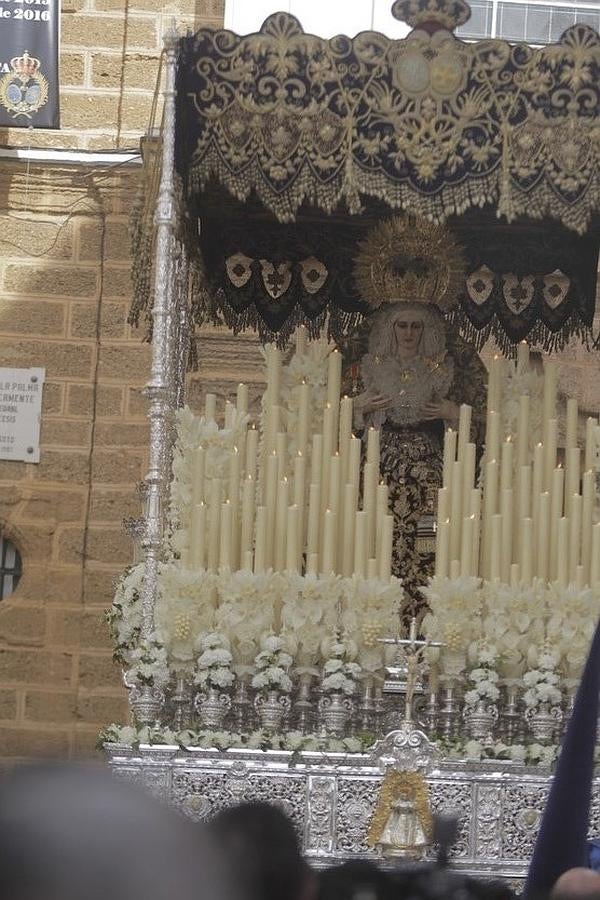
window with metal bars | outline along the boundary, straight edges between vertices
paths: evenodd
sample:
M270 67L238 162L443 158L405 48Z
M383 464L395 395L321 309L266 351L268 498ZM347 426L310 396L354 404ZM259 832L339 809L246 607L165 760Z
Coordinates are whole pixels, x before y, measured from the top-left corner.
M22 562L20 553L12 541L4 535L0 534L0 600L8 598L16 588L21 577L22 573Z

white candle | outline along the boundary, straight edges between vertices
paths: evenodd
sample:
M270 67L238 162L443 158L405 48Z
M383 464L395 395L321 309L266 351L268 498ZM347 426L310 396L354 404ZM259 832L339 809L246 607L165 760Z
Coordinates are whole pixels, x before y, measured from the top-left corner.
M591 586L596 587L600 582L600 523L593 525L592 534L591 572L590 577L590 582Z
M473 540L472 559L473 575L478 575L480 570L480 562L479 564L480 552L481 524L481 490L477 488L473 488L471 492L469 507L469 512L474 521L473 530Z
M384 482L380 482L377 486L376 493L376 518L375 551L377 558L380 558L381 552L381 543L383 531L383 525L384 519L388 512L388 487Z
M576 571L576 576L575 583L576 581L576 586L579 590L583 590L587 583L585 576L585 571L583 565L578 565Z
M500 580L501 575L501 554L502 532L502 516L499 514L493 514L491 524L491 541L490 564L490 581Z
M340 399L342 364L342 355L336 348L329 354L328 361L327 398L327 402L331 407L337 411Z
M285 477L279 481L277 489L277 496L274 544L275 549L274 554L274 568L278 571L283 571L285 567L286 549L286 537L287 515L289 495L289 484Z
M216 414L216 394L212 393L207 393L205 396L204 416L207 421L215 420Z
M268 386L269 402L271 406L279 406L280 398L281 368L281 353L279 349L274 343L268 346Z
M443 488L450 488L451 482L453 464L456 458L457 433L450 428L445 431L444 440L443 467Z
M380 431L372 427L368 429L367 436L367 462L375 465L379 473L380 455Z
M530 399L528 395L521 395L519 399L519 409L517 425L516 443L517 465L519 468L529 463L529 445L530 447L529 433Z
M502 527L501 542L502 540L501 559L501 575L503 583L509 583L510 573L510 567L512 563L512 545L513 541L512 536L513 512L513 493L512 489L506 489L501 492L501 505Z
M462 462L458 459L453 465L451 488L451 495L450 499L451 511L450 519L451 523L450 546L450 560L459 559L462 521L462 502L463 498L462 493Z
M219 568L222 570L231 568L231 505L228 499L221 506L220 538L219 561Z
M492 517L496 513L498 490L498 464L496 460L490 460L485 467L485 474L483 500L483 568L482 574L484 578L490 578L491 551L492 529Z
M458 446L458 459L462 460L464 456L465 450L470 441L471 418L472 410L471 406L465 404L461 404L459 410Z
M571 499L569 521L570 525L569 538L569 580L576 583L577 569L580 563L581 539L582 505L582 496L575 493Z
M590 583L592 540L593 510L595 498L595 473L592 471L586 471L583 476L582 526L581 535L582 535L581 548L581 561L584 571L586 583Z
M550 547L549 580L555 579L557 575L558 541L558 523L563 514L564 473L564 469L559 465L553 472L551 491L550 518Z
M256 523L256 531L254 561L254 572L258 574L264 572L267 566L267 509L264 505L257 508Z
M240 414L247 414L248 408L248 386L244 383L240 383L237 388L236 401L237 412Z
M378 562L377 558L373 557L367 560L367 579L374 580L378 578Z
M500 491L509 490L513 485L513 451L514 445L510 436L503 442L501 452L501 464Z
M471 493L474 486L476 459L476 447L474 443L467 443L464 448L462 459L462 502L461 507L463 515L467 514L469 509Z
M592 417L588 417L586 420L585 445L585 451L584 470L587 471L593 469L595 464L595 456L596 452L595 443L595 429L597 425L597 421Z
M450 564L449 573L449 578L452 580L457 580L460 576L460 560L452 560Z
M566 587L568 583L568 557L569 535L569 519L563 516L559 521L558 532L558 543L561 551L558 555L557 578L560 587Z
M277 480L278 464L278 460L277 456L274 452L267 457L265 501L267 520L267 525L265 555L265 565L268 567L273 565L274 559L275 537L275 528L277 501L277 490L278 484Z
M549 526L550 520L550 496L549 492L543 492L539 498L539 511L537 541L537 574L542 580L547 581L549 576L549 569L548 571L550 544L549 541L550 530Z
M323 445L321 469L321 484L322 492L321 497L322 507L322 511L324 511L329 495L329 474L331 457L335 451L334 442L334 410L328 403L324 411L323 422Z
M519 545L523 534L524 522L523 520L531 516L531 466L525 465L520 467L519 472L517 510L515 534L513 542L513 557L520 559Z
M330 459L329 476L328 480L329 486L329 490L327 507L337 515L339 510L341 487L341 459L337 451Z
M232 403L227 399L225 403L224 420L226 429L232 429L235 420L236 409L233 403Z
M446 520L439 523L436 534L436 549L435 572L436 576L444 577L448 576L449 547L450 531L450 521Z
M193 506L190 532L189 563L191 569L196 570L204 568L206 532L206 507L204 503L200 503Z
M367 514L363 511L358 511L355 516L354 564L354 574L364 578L366 574L367 546Z
M353 410L353 402L351 398L344 396L340 403L339 432L339 451L341 456L344 457L347 455L352 434Z
M248 572L253 572L253 554L251 550L249 550L244 554L243 561L243 569Z
M520 580L520 571L518 563L512 563L510 569L510 581L511 587L515 588L518 587Z
M462 521L460 559L461 566L460 571L461 576L470 576L472 572L473 531L474 525L474 519L469 516L465 516Z
M276 436L275 445L275 449L278 459L277 479L280 480L287 475L287 434L284 432L279 432Z
M360 439L353 436L350 440L349 449L349 455L347 475L347 482L353 486L355 493L354 505L357 506L358 502L360 483L361 444Z
M328 575L335 572L336 524L336 515L332 510L326 509L324 519L323 553L322 558L322 565L321 569L324 575Z
M307 528L307 553L309 557L314 554L318 555L319 542L320 508L320 488L319 484L311 484L309 488L309 502Z
M298 454L294 461L294 484L293 501L294 505L298 507L298 551L300 552L304 544L304 539L306 523L306 486L305 482L306 476L306 461L303 455Z
M251 550L251 546L253 529L254 511L256 492L256 486L252 476L248 476L243 483L242 498L241 529L240 540L240 559L244 563L246 553Z
M533 522L532 518L525 518L523 522L522 537L520 545L520 563L522 579L525 585L531 585L533 574Z
M551 491L552 475L556 465L556 459L558 439L558 423L556 419L550 419L545 422L544 437L544 470L543 491Z
M318 553L312 553L308 555L307 566L306 574L310 576L316 576L318 573Z
M301 356L307 353L308 345L308 331L304 325L300 325L296 330L295 334L296 354Z
M578 403L576 398L570 398L567 400L566 415L565 444L565 450L578 446Z
M571 513L570 508L571 501L574 494L578 494L580 489L580 458L581 452L579 447L572 447L567 450L565 478L565 515L570 516Z
M214 572L217 570L219 562L220 517L221 513L221 479L212 479L210 482L210 502L208 556L208 569Z
M286 570L291 573L296 573L298 570L298 550L299 542L298 538L299 520L299 508L294 504L287 509L287 529L286 552Z
M353 571L354 549L354 531L356 508L356 498L353 484L347 484L344 486L343 497L342 540L341 552L342 566L342 574L346 577L352 576Z
M312 439L311 460L311 484L319 485L321 482L322 460L323 444L323 439L321 434L314 434Z
M389 582L391 575L393 548L393 515L387 515L384 517L381 547L381 554L379 560L379 578L385 582Z
M488 413L486 433L486 460L500 459L500 413L492 410Z
M534 447L534 454L532 484L532 495L531 510L533 519L534 537L534 546L537 547L537 537L539 506L538 499L543 490L544 482L544 445L540 443Z
M528 371L529 367L529 346L525 340L522 340L517 346L517 364L516 366L518 374L522 374Z
M199 447L193 451L192 456L192 508L204 501L205 460L205 448Z
M363 509L367 516L367 548L366 546L367 557L372 556L375 546L376 497L377 486L378 482L378 471L374 462L366 462L363 468Z
M256 472L258 449L259 434L253 424L249 430L248 430L246 438L245 457L245 475L256 479Z
M556 410L557 378L558 373L556 360L544 357L544 376L543 399L543 421L545 422L555 418Z
M308 448L309 425L310 419L309 414L310 392L310 387L307 383L303 382L298 387L298 414L297 437L297 446L299 452L306 456Z

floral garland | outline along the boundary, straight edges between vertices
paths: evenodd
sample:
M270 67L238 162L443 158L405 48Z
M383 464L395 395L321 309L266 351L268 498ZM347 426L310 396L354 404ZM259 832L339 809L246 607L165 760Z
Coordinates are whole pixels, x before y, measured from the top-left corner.
M372 745L374 739L370 736L351 737L340 739L322 735L306 734L292 731L280 734L259 730L248 733L185 730L177 732L167 728L154 728L146 726L139 729L129 726L121 726L112 723L99 734L99 747L105 744L118 744L136 748L142 744L149 745L166 745L177 746L184 750L190 748L214 749L225 751L230 749L283 750L292 752L353 753L363 753Z
M563 697L559 687L560 678L556 671L556 667L558 663L558 656L550 651L546 650L540 657L537 669L531 669L524 674L523 681L526 689L523 695L523 700L527 709L537 710L545 704L553 706L559 705Z

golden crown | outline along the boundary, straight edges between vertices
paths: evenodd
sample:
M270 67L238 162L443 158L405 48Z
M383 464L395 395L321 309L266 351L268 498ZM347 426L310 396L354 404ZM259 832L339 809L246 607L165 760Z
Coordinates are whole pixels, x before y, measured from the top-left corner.
M13 57L10 61L11 66L16 73L24 77L29 78L34 75L40 66L40 60L34 57L30 56L26 49L21 57Z
M397 19L405 22L413 28L424 27L430 27L444 28L451 31L467 22L471 16L471 10L469 4L463 0L395 0L392 9L392 15Z
M412 216L396 216L378 224L358 246L353 273L355 284L361 299L374 309L387 302L412 302L433 303L445 312L455 306L464 283L466 265L462 249L447 228Z

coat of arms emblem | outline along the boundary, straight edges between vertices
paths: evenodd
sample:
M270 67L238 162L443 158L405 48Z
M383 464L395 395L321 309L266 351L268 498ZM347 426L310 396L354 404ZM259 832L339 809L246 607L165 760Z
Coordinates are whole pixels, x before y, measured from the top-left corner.
M40 60L31 56L26 49L22 56L11 58L10 63L12 71L0 78L0 103L13 117L24 116L30 119L48 101L48 80L39 72Z

